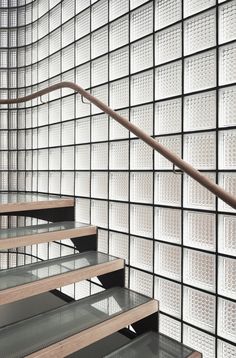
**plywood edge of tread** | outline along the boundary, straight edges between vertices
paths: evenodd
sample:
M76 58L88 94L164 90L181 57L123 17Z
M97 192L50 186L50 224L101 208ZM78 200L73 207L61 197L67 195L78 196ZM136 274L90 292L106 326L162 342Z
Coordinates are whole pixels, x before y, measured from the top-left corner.
M90 328L86 329L81 332L52 345L45 348L32 354L25 356L31 358L61 358L73 353L114 333L125 327L146 317L157 312L158 310L158 302L154 300L150 300L150 301L121 314L111 318L97 325Z
M0 292L0 305L9 303L13 302L55 289L61 287L77 282L95 277L119 270L124 268L124 259L115 259L115 260L91 266L86 267L51 277L15 287L1 291Z
M28 202L0 204L0 213L16 212L34 210L39 210L57 208L69 207L73 207L74 205L74 199L62 199L58 198L60 199L50 200L45 200Z

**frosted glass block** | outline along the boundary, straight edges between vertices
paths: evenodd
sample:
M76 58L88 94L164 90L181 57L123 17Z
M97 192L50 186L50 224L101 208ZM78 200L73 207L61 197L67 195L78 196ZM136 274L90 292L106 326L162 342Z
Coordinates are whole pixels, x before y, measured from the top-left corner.
M145 105L132 108L130 113L131 115L131 122L133 123L147 133L151 135L153 134L153 105L151 104L147 104L149 105ZM135 135L131 133L130 132L131 137L135 137Z
M157 142L161 144L176 154L180 157L181 157L181 137L179 136L167 136L163 137L160 137L156 138ZM173 168L173 164L163 156L156 151L155 152L155 168L156 170L165 169L171 169Z
M103 54L108 52L108 27L106 26L99 30L96 30L98 31L92 33L91 38L91 54L92 58L98 57L99 56Z
M215 5L216 0L184 0L184 17L191 16L189 15L195 14L214 5Z
M89 197L90 195L90 172L78 172L76 173L75 184L75 195L78 196L84 196Z
M103 141L109 140L108 139L108 117L106 114L102 114L102 115L93 116L92 119L92 126L91 130L92 134L92 142Z
M197 16L189 19L184 22L184 54L186 55L206 49L212 47L216 45L216 10L214 9Z
M76 199L76 205L75 216L75 220L84 223L90 223L90 201L89 199L85 199L79 198L81 199Z
M92 88L91 94L95 97L96 97L100 100L106 104L108 104L108 85L104 85L102 86L97 87L93 89ZM97 107L98 106L92 105L92 114L102 113L101 112L103 111ZM90 106L86 105L84 105L88 107Z
M181 322L171 318L162 314L159 314L159 329L160 333L164 334L180 342L181 340Z
M130 207L130 230L131 234L136 235L152 238L150 237L153 237L153 209L151 206L137 205L133 205L133 203Z
M218 239L219 237L218 244L218 248L220 253L236 256L236 243L235 239L236 225L236 216L224 215L223 214L218 216Z
M155 20L156 18L155 25L155 30L157 30L167 26L180 20L181 20L181 4L182 4L181 0L164 0L162 1L156 0L155 5Z
M111 21L129 11L129 0L120 0L118 3L117 0L110 0L109 5L109 20Z
M218 335L231 341L234 342L236 341L236 332L235 328L236 316L236 303L231 301L220 298L219 297L218 306Z
M128 44L129 40L129 20L128 15L127 15L110 24L109 31L109 41L110 51L125 45Z
M59 74L61 70L60 71L61 65L61 58L59 53L56 53L56 54L50 57L49 60L49 71L50 77L53 77Z
M74 0L67 0L66 2L62 3L62 22L66 22L69 19L74 16L75 8L75 4Z
M219 255L218 268L218 293L223 296L230 297L228 298L236 299L236 283L235 279L236 271L236 260L220 256Z
M113 80L117 78L123 77L129 74L129 49L130 48L126 47L125 48L121 48L121 49L114 52L110 53L109 60L109 74L110 80Z
M77 0L76 5L76 13L78 13L85 9L87 6L88 8L90 4L90 0L82 0L78 2Z
M131 239L130 246L130 264L135 267L148 271L152 271L153 267L153 241L151 240L143 239L131 236L130 241Z
M152 2L148 4L143 6L132 12L131 13L130 33L131 41L133 41L150 33L153 31L153 4Z
M181 130L181 99L172 99L174 100L165 101L156 103L155 108L155 133L158 134L167 134L178 132L182 131Z
M74 168L74 148L72 147L62 147L62 170L73 170Z
M64 121L69 119L73 119L74 117L75 108L74 101L75 98L73 94L72 96L67 97L62 99L62 120Z
M1 131L0 134L0 149L8 149L8 131Z
M121 203L115 202L110 202L109 205L109 229L124 232L128 232L128 204Z
M155 39L155 48L156 52L155 59L155 64L157 65L176 59L181 57L182 53L182 29L181 24L177 24L177 25L171 27L157 33L156 32Z
M196 326L212 333L214 333L215 327L215 315L216 303L215 296L207 294L207 293L189 288L190 287L184 287L184 301L183 305L184 309L183 316L184 321L188 322Z
M62 51L62 70L63 72L68 70L74 67L74 45L68 47Z
M236 130L228 130L226 131L220 131L219 134L219 169L235 169L236 165Z
M41 192L48 192L48 173L46 172L38 172L38 191ZM19 184L19 177L18 179L18 186Z
M98 169L96 170L103 169L107 169L108 167L108 143L101 143L97 144L93 144L91 147L91 169Z
M211 251L215 251L216 244L215 239L216 232L215 231L215 215L208 213L203 213L191 211L184 211L184 245L206 250Z
M234 113L235 115L236 109L236 87L234 86L229 86L231 87L224 88L219 90L219 125L222 127L227 127L231 126L236 125L236 119Z
M48 150L39 150L38 153L38 170L48 170ZM20 159L19 157L18 161L19 163L19 159ZM20 152L18 155L19 156Z
M60 145L61 127L60 123L49 127L49 147L56 146Z
M142 172L134 172L130 174L130 201L132 202L149 203L151 204L153 200L153 173L151 172L144 173Z
M76 17L76 39L78 39L90 33L90 9L84 11Z
M131 44L131 73L138 72L146 68L152 67L153 65L153 37L151 36L149 37L144 39L134 43L135 44Z
M82 143L86 143L90 142L90 117L86 117L88 118L82 118L76 121L75 124L75 141L77 144Z
M108 173L99 172L95 172L91 174L91 196L95 198L107 199L108 197Z
M5 152L1 152L0 157L0 170L8 170L8 154L6 150Z
M50 34L49 42L50 54L52 54L59 50L60 50L61 40L61 29L59 29ZM35 59L37 62L37 48L35 48Z
M110 172L109 179L109 198L115 200L128 201L128 185L129 177L128 173L124 172Z
M155 277L155 299L157 299L160 303L160 309L161 311L171 315L172 316L179 318L181 317L181 285L158 277Z
M76 65L78 65L90 60L90 36L87 36L76 42Z
M108 57L107 55L99 58L91 63L92 77L92 86L95 86L108 81Z
M98 246L97 250L100 252L108 253L108 231L98 229Z
M38 148L40 148L47 147L48 145L48 127L42 127L38 129Z
M124 170L128 169L129 163L129 142L127 141L119 141L115 142L111 142L109 148L109 168L112 170Z
M82 145L76 147L76 169L79 170L90 170L90 145Z
M219 48L219 84L222 85L231 83L236 82L236 44L234 43Z
M83 65L76 68L76 83L80 85L82 87L86 89L86 88L90 87L90 63Z
M197 351L202 352L204 357L210 358L214 358L216 357L215 352L215 337L212 336L194 328L184 324L183 329L183 343L191 347Z
M2 9L1 8L0 19L1 27L8 27L8 10Z
M130 106L129 105L129 79L127 78L121 80L113 82L110 85L110 106L114 109L122 108Z
M236 1L231 1L233 2L226 3L219 7L219 43L222 43L234 40L236 35Z
M108 0L101 0L93 5L91 8L91 19L92 31L102 26L108 22Z
M184 83L185 93L206 89L212 87L216 86L216 54L215 50L210 50L212 51L205 52L185 59L185 63L184 68L185 68L184 79Z
M218 357L221 358L234 358L236 355L236 346L230 344L224 341L218 340Z
M181 204L181 175L177 175L171 172L172 173L160 172L155 174L155 204L167 205L176 206L180 206Z
M153 99L153 71L148 71L137 75L132 76L131 81L131 105L135 105L147 102L151 102Z
M67 145L74 144L74 121L70 121L62 124L62 145Z
M179 210L174 209L158 208L156 206L155 211L155 239L158 240L167 242L171 242L179 244L181 243L181 211Z
M153 278L152 274L149 274L138 270L132 269L130 269L130 289L150 297L152 297L153 285Z
M4 172L6 173L0 173L0 190L4 190L2 191L6 190L7 191L9 187L8 184L8 173ZM12 178L9 175L10 179Z
M219 185L225 189L225 190L233 195L236 195L236 173L232 173L228 172L230 173L220 173L219 176ZM225 203L221 200L219 198L219 210L224 211L235 212L233 208Z
M152 166L153 151L146 143L140 140L132 140L130 144L130 169L132 170L147 169L145 170L152 169L153 165Z
M209 191L189 176L188 175L184 175L184 206L193 208L209 210L214 210L215 206L215 196ZM215 175L212 173L204 173L204 175L214 182L215 182Z
M72 172L62 172L61 177L61 193L67 195L74 195L74 173Z
M60 172L53 172L49 173L49 191L50 193L54 193L59 194L60 192Z
M117 232L110 232L109 235L109 254L112 255L125 259L126 264L128 264L129 260L129 239L128 235L116 233Z
M159 275L163 276L179 281L181 280L181 247L159 243L160 242L155 242L155 270L154 272Z
M162 99L168 97L176 96L181 94L182 90L182 68L181 61L178 61L156 68L155 74L156 96L156 100Z
M94 225L106 228L108 227L108 204L106 201L92 200L91 203L91 224Z

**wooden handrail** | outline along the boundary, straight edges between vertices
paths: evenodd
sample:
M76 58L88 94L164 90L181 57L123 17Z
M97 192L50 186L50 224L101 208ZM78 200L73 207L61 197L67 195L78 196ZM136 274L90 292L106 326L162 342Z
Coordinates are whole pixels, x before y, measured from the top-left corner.
M51 86L26 96L14 99L0 99L0 104L12 104L25 102L42 96L56 90L64 88L69 88L79 93L80 95L88 100L122 125L146 143L151 147L162 155L176 166L186 173L191 177L226 203L235 209L236 209L236 197L231 194L212 181L188 163L182 159L177 155L158 142L134 124L129 121L123 117L113 110L108 106L75 83L65 81Z

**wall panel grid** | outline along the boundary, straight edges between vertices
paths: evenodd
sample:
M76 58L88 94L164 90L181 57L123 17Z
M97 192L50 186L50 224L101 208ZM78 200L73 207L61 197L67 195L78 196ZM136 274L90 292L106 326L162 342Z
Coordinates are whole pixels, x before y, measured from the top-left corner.
M127 285L136 290L159 299L161 308L160 325L161 331L203 352L205 358L230 358L236 356L236 288L235 284L236 266L236 212L216 199L191 179L177 171L173 173L171 164L93 106L82 102L80 97L65 88L43 97L24 104L1 106L0 137L0 190L29 190L75 196L77 205L76 220L99 225L99 249L125 258L127 265ZM0 98L22 96L63 80L75 81L186 160L229 191L236 194L236 0L124 0L120 1L110 0L36 0L32 1L0 0ZM74 249L51 244L38 247L24 248L25 252L43 259L65 254ZM63 290L77 298L98 290L96 286L78 285ZM11 265L10 253L1 257L1 268ZM1 219L2 226L17 224L15 220Z

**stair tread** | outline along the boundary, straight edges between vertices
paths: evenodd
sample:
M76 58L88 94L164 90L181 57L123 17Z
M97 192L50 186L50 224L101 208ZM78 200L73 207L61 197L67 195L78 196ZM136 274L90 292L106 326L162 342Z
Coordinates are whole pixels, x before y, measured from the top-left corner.
M134 316L140 319L141 315L146 316L157 310L157 302L149 298L124 288L113 288L69 304L51 311L0 329L0 344L2 356L17 358L24 357L30 355L37 357L32 353L41 351L40 357L49 357L54 356L61 357L73 352L88 345L101 338L101 331L108 330L102 335L105 336L112 334L111 322L118 324L117 331L120 326L126 327L128 319L134 322ZM104 329L104 321L106 327Z

